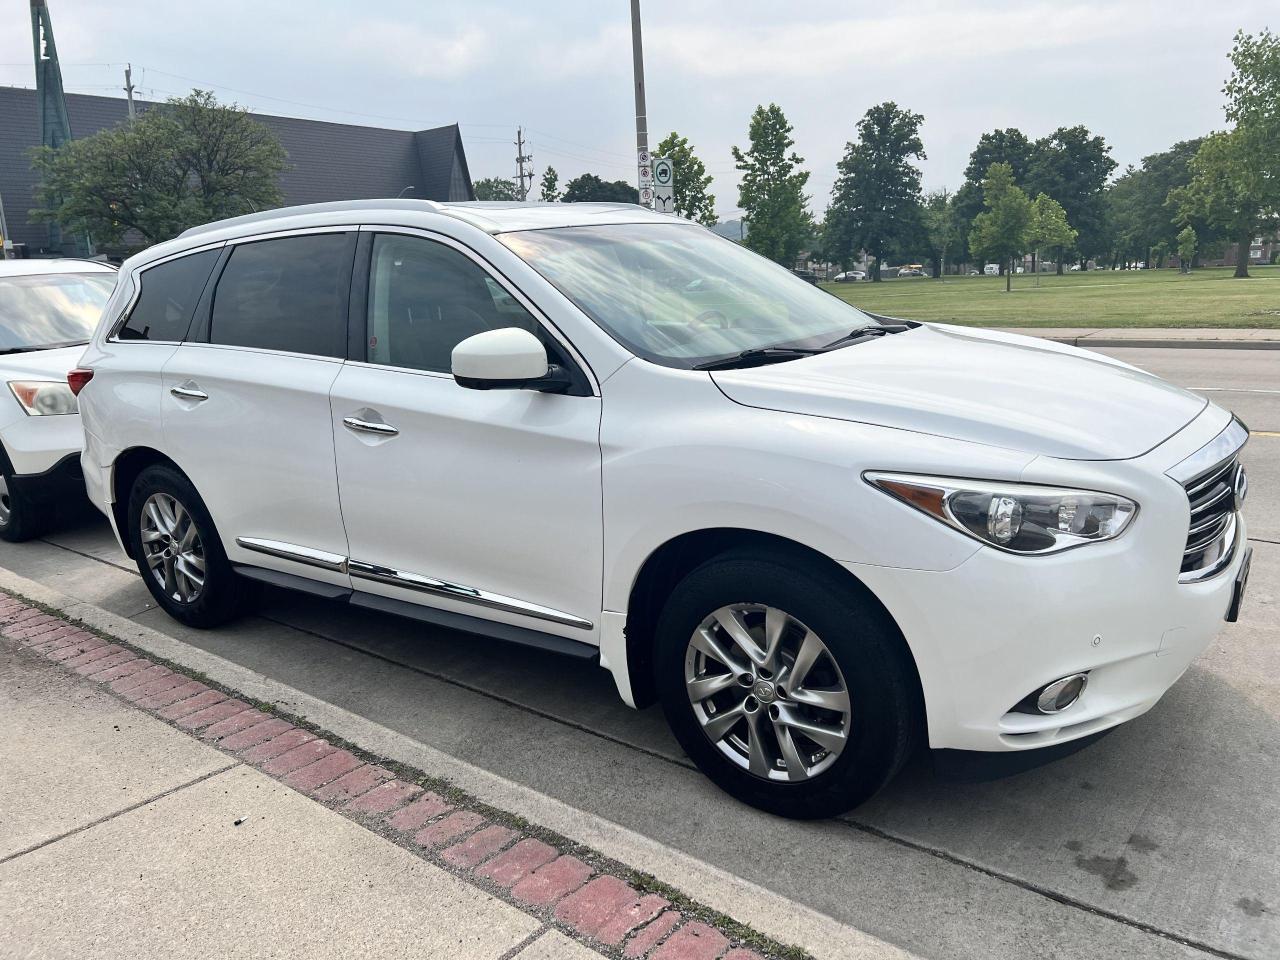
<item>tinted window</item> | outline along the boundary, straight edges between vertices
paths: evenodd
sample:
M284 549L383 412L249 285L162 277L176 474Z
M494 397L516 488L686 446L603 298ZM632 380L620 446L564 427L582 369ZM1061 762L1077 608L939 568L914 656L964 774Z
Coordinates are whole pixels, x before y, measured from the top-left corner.
M235 247L219 279L213 300L209 342L332 357L345 357L347 305L353 243L351 236L341 232L244 243Z
M219 250L210 250L173 260L145 270L139 276L141 293L126 322L117 335L120 340L181 341L186 335L191 318L209 276L220 254Z
M449 372L453 347L464 339L480 332L514 326L538 333L535 319L479 266L451 247L424 239L381 234L374 239L369 283L368 358L370 362L437 372Z

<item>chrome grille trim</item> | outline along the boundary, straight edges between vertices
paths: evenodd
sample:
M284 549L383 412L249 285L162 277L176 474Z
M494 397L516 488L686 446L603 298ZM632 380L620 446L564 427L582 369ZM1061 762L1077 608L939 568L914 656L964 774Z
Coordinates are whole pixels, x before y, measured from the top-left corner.
M1188 498L1189 516L1187 539L1181 562L1179 581L1186 583L1207 580L1228 567L1236 555L1238 534L1237 511L1241 497L1236 492L1245 488L1244 469L1238 460L1239 451L1248 439L1248 430L1236 417L1211 441L1168 471L1167 475L1182 485Z

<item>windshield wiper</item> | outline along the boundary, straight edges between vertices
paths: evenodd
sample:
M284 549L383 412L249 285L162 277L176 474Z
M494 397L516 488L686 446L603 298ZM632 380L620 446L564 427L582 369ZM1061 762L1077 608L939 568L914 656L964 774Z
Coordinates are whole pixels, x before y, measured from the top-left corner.
M884 336L890 334L903 332L911 328L906 324L875 324L856 328L849 333L824 346L823 350L828 350L838 346L854 342L866 337Z
M771 347L763 347L745 350L735 355L705 362L695 365L692 369L701 370L731 369L742 366L753 366L776 362L782 362L823 352L823 348Z
M32 345L9 347L11 348L0 349L0 355L7 355L56 349L77 346L83 346L87 345L89 341L85 340L77 340L43 345Z

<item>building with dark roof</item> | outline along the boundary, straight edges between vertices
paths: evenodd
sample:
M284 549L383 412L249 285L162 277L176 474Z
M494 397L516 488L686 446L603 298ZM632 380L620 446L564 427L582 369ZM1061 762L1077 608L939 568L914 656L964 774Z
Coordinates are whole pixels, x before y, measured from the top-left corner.
M286 205L339 200L403 196L442 201L472 201L474 193L458 125L410 131L256 114L252 116L272 130L288 153L288 164L280 179ZM34 253L48 246L48 225L29 221L37 179L30 163L30 150L41 143L35 89L0 86L0 190L11 240ZM128 116L125 99L67 93L66 102L73 138L88 135L122 122Z

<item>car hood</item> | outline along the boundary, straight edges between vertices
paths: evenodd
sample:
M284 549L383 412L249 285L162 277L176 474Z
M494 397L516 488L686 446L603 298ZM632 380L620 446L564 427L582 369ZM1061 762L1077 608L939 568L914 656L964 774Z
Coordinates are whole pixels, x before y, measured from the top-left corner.
M1184 427L1204 409L1208 401L1117 360L1049 341L986 330L930 324L802 359L751 368L713 372L714 381L731 400L747 406L881 425L1067 459L1094 460L1126 459L1145 453Z
M84 345L73 346L5 355L0 355L0 375L9 380L26 378L44 380L65 380L67 373L78 366L81 357L86 349Z

